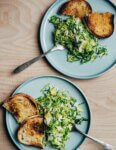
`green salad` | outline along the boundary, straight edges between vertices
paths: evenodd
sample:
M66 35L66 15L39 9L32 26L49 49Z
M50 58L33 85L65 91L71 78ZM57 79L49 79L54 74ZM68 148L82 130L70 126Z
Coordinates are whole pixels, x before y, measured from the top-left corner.
M83 118L81 115L82 109L78 103L77 105L77 99L76 99L73 97L69 96L69 93L65 91L56 89L56 88L48 84L42 90L43 96L40 97L36 99L38 103L38 108L40 113L44 118L45 126L45 139L44 141L45 145L50 145L60 150L65 148L65 143L69 137L68 133L71 131L74 123L75 121L77 124L81 124L84 119Z
M58 44L62 45L68 50L67 59L68 62L80 61L81 63L85 63L90 61L94 61L97 57L101 57L107 55L107 49L99 44L98 39L91 33L90 33L81 20L73 17L68 17L68 18L64 20L61 18L57 16L52 16L49 21L55 26L55 29L53 33L54 39L54 41L55 45L59 45Z

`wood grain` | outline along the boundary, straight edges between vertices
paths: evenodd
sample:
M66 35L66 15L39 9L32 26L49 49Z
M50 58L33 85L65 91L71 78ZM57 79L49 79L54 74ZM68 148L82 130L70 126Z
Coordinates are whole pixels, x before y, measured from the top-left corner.
M13 69L20 64L38 55L40 52L39 44L37 39L39 31L39 27L41 19L43 16L46 10L54 1L54 0L12 0L0 0L0 101L6 99L13 91L19 85L26 80L35 76L43 74L55 74L63 76L57 72L49 65L45 59L44 59L34 64L22 73L15 75L12 74ZM79 80L68 78L80 86L86 94L89 100L91 106L92 114L92 123L90 133L91 135L96 137L111 144L116 146L116 69L114 68L102 77L91 80ZM14 146L9 137L5 127L5 113L3 109L0 109L0 149L9 150L16 150L18 149ZM83 150L103 150L97 145L90 140L86 140L80 149Z

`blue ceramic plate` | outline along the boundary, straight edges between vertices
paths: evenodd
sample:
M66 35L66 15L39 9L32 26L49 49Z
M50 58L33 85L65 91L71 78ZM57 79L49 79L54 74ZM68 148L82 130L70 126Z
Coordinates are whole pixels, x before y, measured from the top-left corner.
M87 133L90 127L90 119L91 121L90 109L87 100L86 96L83 93L81 89L68 80L65 79L60 77L54 76L40 76L27 81L18 87L14 93L18 93L22 92L30 95L34 97L35 98L37 98L43 94L39 91L48 83L49 83L53 85L59 89L64 89L69 91L70 95L78 99L78 103L84 103L81 105L83 110L84 110L82 115L89 120L84 122L78 127L84 132ZM37 148L29 146L25 146L22 144L18 142L16 135L19 125L14 118L9 112L6 112L6 122L7 128L11 138L16 145L20 150L40 150ZM66 150L72 150L76 149L83 143L84 139L84 137L78 133L76 132L71 132L69 136L70 136L70 138L66 143ZM51 147L45 147L45 149L43 150L55 150Z
M101 58L99 58L93 62L89 62L85 64L80 64L79 62L75 62L71 63L67 62L67 52L65 51L54 52L50 54L49 53L46 57L49 63L57 70L63 74L68 76L80 79L85 79L94 78L99 76L103 74L107 71L113 67L116 62L116 27L113 34L111 37L98 41L104 46L107 47L109 53L108 56ZM54 29L53 25L48 21L51 16L57 14L59 9L62 5L62 4L66 2L68 0L57 0L48 10L45 15L42 22L40 32L40 39L41 45L43 52L45 52L52 48L54 45L53 41L53 37L52 32L53 34ZM107 0L87 0L90 4L92 7L93 11L103 12L107 12L108 11L116 15L116 7L111 3ZM114 17L114 23L116 26L116 17Z

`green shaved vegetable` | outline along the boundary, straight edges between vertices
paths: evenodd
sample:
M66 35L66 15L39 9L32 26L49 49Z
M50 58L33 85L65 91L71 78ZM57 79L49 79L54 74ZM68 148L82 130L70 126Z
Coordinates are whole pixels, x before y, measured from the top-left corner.
M108 54L107 50L106 48L101 46L98 41L98 37L97 39L92 33L91 34L82 22L81 20L73 17L70 17L64 20L57 16L52 16L49 21L55 26L55 29L53 33L54 39L55 46L56 45L60 44L67 48L68 52L67 57L67 61L69 62L80 61L81 63L85 63L90 61L94 61L96 58L101 57L102 57Z
M44 117L45 121L44 121L46 126L45 131L45 145L50 145L60 150L61 149L65 149L65 143L69 137L68 133L72 130L74 122L78 123L76 124L81 124L85 119L81 116L81 112L83 111L79 104L77 103L77 99L76 99L73 97L69 96L69 94L68 92L59 90L52 86L48 84L42 90L43 96L40 97L36 99L38 103L38 108L41 116L42 115Z

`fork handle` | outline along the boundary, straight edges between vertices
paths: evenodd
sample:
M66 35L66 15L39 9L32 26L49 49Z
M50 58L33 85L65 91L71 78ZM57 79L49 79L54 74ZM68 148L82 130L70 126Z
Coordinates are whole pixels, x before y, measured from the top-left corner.
M104 142L93 137L85 133L80 130L75 126L75 129L81 134L88 138L101 145L102 147L103 145L104 150L116 150L113 146Z
M19 66L12 72L17 73L18 73L29 67L31 65L37 61L38 61L52 51L53 51L54 48L51 49L47 51L43 54L32 59L24 63Z
M86 134L77 129L77 131L78 131L83 135L88 138L99 144L103 146L104 150L115 150L115 148L113 146L102 141L92 137L92 136Z
M13 72L16 73L18 73L22 71L27 68L35 62L42 58L42 54L41 56L38 56L22 64L16 68L15 69Z
M92 137L88 135L85 136L92 140L101 145L104 147L104 150L114 150L114 147L111 145L102 141Z

